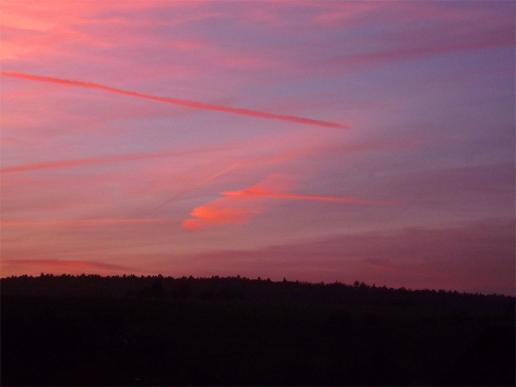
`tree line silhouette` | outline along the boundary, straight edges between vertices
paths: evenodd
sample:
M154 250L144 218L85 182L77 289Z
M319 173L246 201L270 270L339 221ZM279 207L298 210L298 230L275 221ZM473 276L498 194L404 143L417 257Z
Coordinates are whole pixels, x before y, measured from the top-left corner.
M209 278L146 276L121 276L103 277L96 275L43 275L36 277L24 276L1 279L2 385L515 385L515 297L430 290L415 291L372 286L357 281L353 285L303 283L298 281L213 277Z

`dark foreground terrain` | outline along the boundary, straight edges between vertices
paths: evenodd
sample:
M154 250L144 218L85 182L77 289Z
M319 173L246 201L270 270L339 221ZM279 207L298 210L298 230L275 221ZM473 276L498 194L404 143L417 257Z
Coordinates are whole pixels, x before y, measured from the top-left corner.
M370 287L358 283L353 286L337 284L323 285L234 278L180 279L150 277L48 276L2 279L2 333L1 385L515 385L515 299L511 297L471 295L447 292L398 290Z

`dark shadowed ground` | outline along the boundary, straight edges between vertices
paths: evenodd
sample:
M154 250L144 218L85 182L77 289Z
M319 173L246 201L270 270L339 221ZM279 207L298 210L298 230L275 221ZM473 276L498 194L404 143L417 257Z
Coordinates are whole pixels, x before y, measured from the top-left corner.
M511 297L474 295L431 291L412 291L370 287L358 283L353 286L337 284L322 285L234 278L178 279L155 277L41 276L2 279L2 354L1 385L515 385L515 299Z

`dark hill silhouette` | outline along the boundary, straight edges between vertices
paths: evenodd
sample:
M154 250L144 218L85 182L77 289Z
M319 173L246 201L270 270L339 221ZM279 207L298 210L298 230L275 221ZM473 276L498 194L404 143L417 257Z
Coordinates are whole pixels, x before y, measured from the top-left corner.
M119 277L42 275L38 277L14 277L1 279L2 313L2 336L1 385L515 385L515 298L506 296L465 294L432 290L416 291L373 287L357 282L352 286L340 284L320 284L235 278L176 278L123 276Z

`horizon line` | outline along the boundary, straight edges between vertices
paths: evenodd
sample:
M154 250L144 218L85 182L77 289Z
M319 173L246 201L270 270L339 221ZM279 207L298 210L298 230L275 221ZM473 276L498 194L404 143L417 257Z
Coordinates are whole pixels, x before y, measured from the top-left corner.
M340 286L356 288L365 287L369 288L395 291L448 293L460 295L475 296L500 297L506 297L516 299L516 295L510 295L502 293L488 293L467 291L455 289L449 290L441 288L410 288L403 286L397 287L393 287L385 285L369 284L365 282L356 280L352 283L336 281L311 281L291 279L290 280L285 277L281 280L274 280L268 277L264 277L258 276L254 278L239 275L225 276L220 275L202 276L184 275L180 276L164 275L160 273L156 274L136 274L132 273L122 274L103 274L89 273L75 274L67 273L55 274L42 272L38 275L30 274L23 274L4 276L0 274L0 280L11 279L16 279L26 277L34 279L44 277L72 277L76 278L84 276L99 277L103 279L115 278L134 277L138 279L153 278L170 279L175 280L186 279L190 280L225 279L233 279L251 281L258 281L274 283L285 283L307 285L332 286Z

